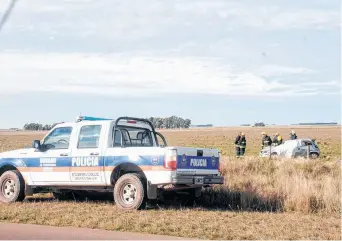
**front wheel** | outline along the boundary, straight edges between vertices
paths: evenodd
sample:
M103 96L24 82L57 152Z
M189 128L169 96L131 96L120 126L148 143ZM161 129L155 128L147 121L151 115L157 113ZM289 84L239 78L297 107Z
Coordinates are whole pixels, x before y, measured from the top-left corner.
M4 203L11 203L19 201L23 201L25 197L25 182L19 171L15 170L9 170L11 171L7 171L1 175L0 180L0 201Z
M116 204L120 209L127 210L137 210L143 208L146 203L144 183L143 179L140 174L130 173L124 175L119 178L115 185L114 190L114 199Z

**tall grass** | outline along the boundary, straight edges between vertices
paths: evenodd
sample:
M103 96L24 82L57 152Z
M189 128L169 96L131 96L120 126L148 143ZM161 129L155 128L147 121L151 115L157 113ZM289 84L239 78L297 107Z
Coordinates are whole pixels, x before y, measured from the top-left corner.
M274 160L262 159L251 157L247 157L241 159L222 157L222 173L225 178L225 184L211 190L205 191L202 200L202 204L210 206L214 206L222 208L235 209L254 211L271 211L290 212L313 213L339 214L341 210L340 162L332 160L308 160L304 159L292 160L286 159Z

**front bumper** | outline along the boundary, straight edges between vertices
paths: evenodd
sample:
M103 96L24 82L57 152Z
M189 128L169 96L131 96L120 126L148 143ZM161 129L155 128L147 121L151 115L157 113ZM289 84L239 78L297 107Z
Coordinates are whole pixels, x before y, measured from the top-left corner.
M185 176L181 175L172 178L172 184L190 184L199 185L218 184L223 184L224 182L224 177L222 176Z

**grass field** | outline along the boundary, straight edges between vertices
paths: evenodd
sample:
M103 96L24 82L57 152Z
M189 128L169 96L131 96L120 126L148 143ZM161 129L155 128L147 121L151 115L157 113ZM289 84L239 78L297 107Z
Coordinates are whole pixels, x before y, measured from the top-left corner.
M286 140L291 129L287 127L261 128L227 128L195 129L179 131L161 131L166 136L169 145L176 145L220 148L222 152L222 173L225 177L226 183L221 187L217 187L204 192L196 207L188 207L162 206L156 209L140 211L124 212L117 210L111 201L91 202L59 202L53 199L47 194L28 198L22 203L17 203L9 205L0 204L0 222L13 222L98 228L122 231L131 231L209 239L341 239L341 161L341 132L340 127L295 127L298 136L316 138L322 151L322 157L317 160L262 160L256 157L260 148L261 132L265 130L271 135L278 131ZM0 132L0 150L8 150L30 145L33 139L40 139L44 133ZM247 156L243 159L235 159L233 141L238 131L245 131L247 139Z

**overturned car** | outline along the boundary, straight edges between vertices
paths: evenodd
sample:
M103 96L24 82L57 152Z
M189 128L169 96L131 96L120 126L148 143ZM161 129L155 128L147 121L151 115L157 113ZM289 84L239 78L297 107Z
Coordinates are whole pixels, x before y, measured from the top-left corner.
M289 140L284 142L283 144L277 146L273 146L265 147L261 150L259 156L262 157L277 157L290 158L305 157L309 156L310 159L315 159L319 157L320 155L320 150L314 139L305 138L303 139Z

